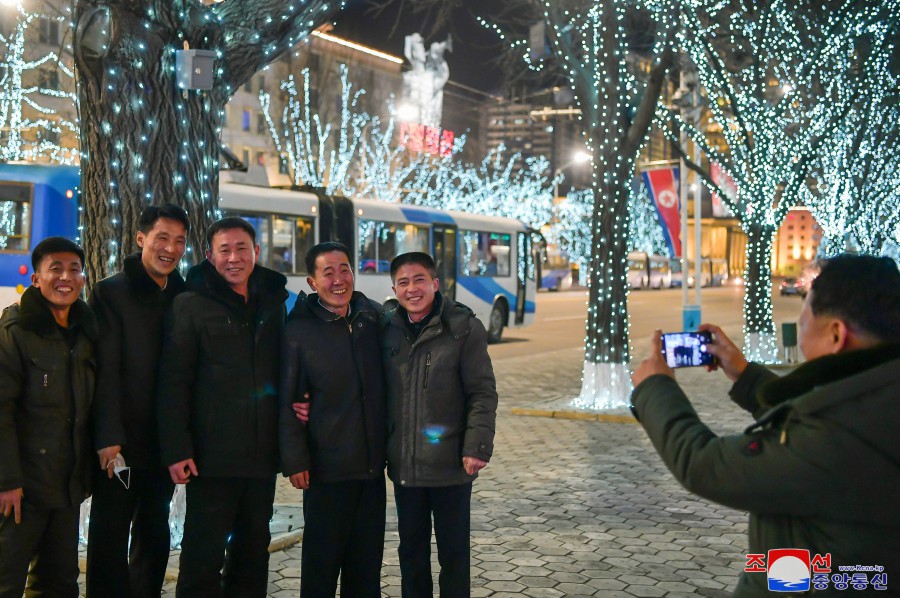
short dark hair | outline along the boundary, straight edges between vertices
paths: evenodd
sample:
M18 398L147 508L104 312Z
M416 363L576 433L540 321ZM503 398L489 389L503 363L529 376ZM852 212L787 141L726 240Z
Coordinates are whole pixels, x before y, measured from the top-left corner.
M864 255L842 254L823 261L820 272L811 285L812 292L810 307L814 315L827 314L841 319L865 334L884 342L900 342L900 273L896 262L890 258Z
M436 266L432 256L427 253L421 252L409 252L396 256L392 261L390 267L390 274L392 282L395 280L396 272L404 265L414 264L423 266L429 273L432 279L437 278Z
M213 222L207 230L206 237L207 246L211 251L213 237L218 233L227 230L240 229L248 233L251 238L253 244L256 245L256 231L250 223L239 217L225 217Z
M37 272L41 262L45 256L52 253L67 252L76 254L79 258L83 270L85 262L85 253L81 246L67 238L56 236L46 238L37 244L33 250L31 256L33 271Z
M186 232L190 232L191 226L186 211L181 207L171 203L168 203L160 206L147 206L141 213L139 218L138 229L142 233L146 234L150 232L157 221L161 218L166 218L174 220L182 224Z
M308 274L313 275L315 272L315 264L316 260L320 255L336 251L344 253L347 257L352 266L352 259L348 247L341 243L328 241L320 243L314 246L308 250L305 256L305 263Z

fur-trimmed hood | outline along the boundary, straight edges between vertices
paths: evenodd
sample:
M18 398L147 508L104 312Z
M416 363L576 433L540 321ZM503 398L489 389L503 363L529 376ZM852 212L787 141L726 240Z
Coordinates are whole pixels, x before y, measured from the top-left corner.
M48 337L60 334L55 320L46 301L38 288L30 285L23 294L19 305L13 305L6 308L0 320L0 326L7 327L17 323L24 329ZM99 331L96 319L92 311L85 301L79 298L72 305L69 312L69 327L77 326L87 337L92 342L97 342Z

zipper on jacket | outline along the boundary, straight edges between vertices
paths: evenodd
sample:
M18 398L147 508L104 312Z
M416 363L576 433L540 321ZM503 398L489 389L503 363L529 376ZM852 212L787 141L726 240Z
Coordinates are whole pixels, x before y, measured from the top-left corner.
M431 361L431 354L429 351L426 355L425 369L424 376L424 387L426 390L428 386L429 372Z
M43 387L46 388L48 387L48 374L44 373L43 376Z

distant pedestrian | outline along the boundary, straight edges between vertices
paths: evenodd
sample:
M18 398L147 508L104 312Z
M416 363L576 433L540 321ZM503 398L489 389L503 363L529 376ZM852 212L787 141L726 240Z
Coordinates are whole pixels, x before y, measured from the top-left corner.
M687 489L714 502L750 512L748 564L757 570L741 574L735 594L738 598L769 595L765 562L769 550L787 548L802 549L837 576L842 566L884 567L883 585L887 586L887 576L900 571L900 512L896 506L900 479L900 451L896 431L900 416L900 272L892 259L867 256L842 255L826 261L807 296L799 318L799 345L808 362L781 378L761 365L750 363L716 325L699 326L714 335L708 350L719 362L709 369L720 369L734 384L729 395L757 421L741 435L717 436L699 418L662 356L659 330L651 338L651 355L636 368L632 398L637 415L667 466ZM794 570L791 589L808 589L811 580L815 596L841 596L845 594L828 575L810 578L810 571ZM876 590L874 572L865 574L868 591Z
M285 319L286 277L256 264L259 253L254 227L241 218L231 217L215 221L208 230L206 260L188 271L187 291L174 299L164 343L158 390L159 428L162 457L175 484L186 484L186 513L176 596L261 598L267 594L269 523L272 516L278 460L278 379L281 336Z
M32 251L32 283L22 295L21 304L6 308L0 320L0 516L0 596L20 598L27 585L29 596L51 596L55 598L77 598L79 506L88 495L93 459L89 429L95 384L94 364L97 323L89 306L79 298L84 286L84 252L79 245L60 236L42 240Z
M441 294L432 256L414 251L395 257L390 268L392 283L399 305L382 317L382 347L387 385L388 415L388 473L394 485L400 539L399 552L403 598L433 597L430 551L433 518L440 568L440 596L447 598L464 597L470 595L470 505L473 480L491 458L498 401L494 374L487 350L487 331L470 309Z
M334 597L339 576L342 596L349 598L380 598L380 576L384 544L386 497L384 473L386 424L384 387L378 329L381 305L354 291L354 278L348 249L340 243L328 242L316 245L306 254L307 280L314 293L298 299L285 327L282 355L280 437L282 468L295 488L303 490L304 529L300 594L306 598ZM297 420L292 406L296 403L308 403L308 424Z
M157 381L163 334L163 319L174 298L187 288L177 268L185 252L190 224L185 210L173 204L146 207L140 216L136 240L141 252L125 258L122 271L97 283L92 289L90 303L98 319L100 335L97 351L97 384L94 444L100 458L92 498L87 557L86 594L88 598L160 596L170 549L169 512L174 486L168 471L160 461L156 403Z

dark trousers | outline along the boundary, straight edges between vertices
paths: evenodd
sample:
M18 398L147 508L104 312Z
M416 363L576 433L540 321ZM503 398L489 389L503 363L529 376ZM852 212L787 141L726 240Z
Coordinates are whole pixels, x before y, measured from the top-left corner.
M178 598L194 597L263 598L267 592L270 533L269 524L272 517L275 489L275 477L261 478L205 478L201 477L191 478L186 488L186 511L179 577L175 593Z
M472 483L445 487L416 487L408 488L394 484L400 542L398 551L401 571L402 598L431 598L433 594L430 552L432 517L440 567L439 584L441 598L469 597L470 593L470 510Z
M21 523L17 525L12 514L6 518L0 515L0 598L21 598L24 590L28 598L46 597L51 598L77 598L79 594L78 580L79 570L77 553L78 549L79 506L51 509L34 507L23 500L22 505Z
M168 517L174 486L167 469L131 469L128 489L115 477L109 479L105 472L96 467L89 528L89 541L87 555L86 594L88 598L102 598L112 596L127 598L159 597L164 580L170 548L170 539Z
M338 575L341 582L341 596L347 598L381 598L380 577L384 546L386 499L384 475L374 480L357 480L323 484L314 484L303 494L304 526L301 567L301 595L305 598L331 598L335 597Z

